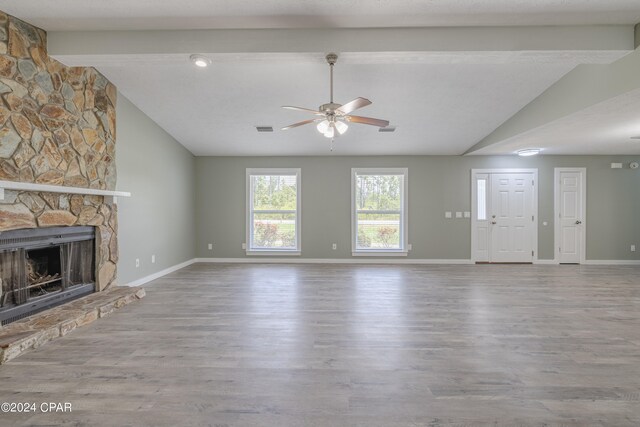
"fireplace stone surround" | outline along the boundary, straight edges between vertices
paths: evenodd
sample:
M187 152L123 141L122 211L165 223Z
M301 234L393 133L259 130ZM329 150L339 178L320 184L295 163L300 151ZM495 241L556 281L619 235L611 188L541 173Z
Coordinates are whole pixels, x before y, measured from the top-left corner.
M31 184L57 188L56 191L7 189L0 199L0 240L6 231L20 229L46 229L52 227L92 227L95 231L95 263L94 267L95 290L99 292L106 289L115 281L118 256L117 227L117 207L109 197L89 193L93 190L115 190L117 176L115 163L116 120L115 113L117 89L103 76L92 67L68 67L48 56L46 32L38 28L0 11L0 181ZM90 190L85 194L64 193L64 187Z
M0 11L0 240L17 230L31 229L37 234L59 229L90 228L94 231L92 277L95 283L91 294L0 327L0 364L64 335L143 297L145 289L114 286L118 259L118 223L115 197L124 195L115 191L117 176L115 158L117 88L92 67L68 67L50 57L47 52L47 36L45 31ZM33 255L43 267L46 259L48 269L55 270L64 262L53 251L35 248ZM57 274L39 271L36 276ZM46 280L58 280L52 276Z

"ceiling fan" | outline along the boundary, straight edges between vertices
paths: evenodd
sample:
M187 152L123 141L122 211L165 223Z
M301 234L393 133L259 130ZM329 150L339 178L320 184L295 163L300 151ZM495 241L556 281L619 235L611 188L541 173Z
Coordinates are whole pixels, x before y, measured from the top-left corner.
M339 57L334 53L330 53L325 57L330 67L330 102L322 105L316 110L301 107L289 106L283 106L282 108L310 113L319 117L313 119L305 120L282 128L282 130L286 130L312 123L317 123L317 130L326 137L331 139L345 133L348 128L348 123L357 123L381 127L387 127L390 121L366 117L351 115L350 113L360 108L370 105L372 102L365 98L359 97L343 105L334 102L333 95L333 68Z

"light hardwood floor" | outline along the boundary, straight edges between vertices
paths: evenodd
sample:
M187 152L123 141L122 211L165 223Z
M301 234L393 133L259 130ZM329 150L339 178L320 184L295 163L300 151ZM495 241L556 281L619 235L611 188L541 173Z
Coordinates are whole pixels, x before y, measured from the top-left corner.
M0 414L0 425L139 426L483 426L640 426L640 267L491 265L469 266L241 265L196 264L152 283L144 300L0 367L0 402L72 402L73 412L64 414Z

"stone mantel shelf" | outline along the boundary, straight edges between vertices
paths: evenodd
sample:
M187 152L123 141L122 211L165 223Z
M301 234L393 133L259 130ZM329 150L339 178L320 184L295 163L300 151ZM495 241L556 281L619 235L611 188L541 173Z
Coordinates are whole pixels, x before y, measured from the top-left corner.
M40 192L76 194L87 195L94 195L108 197L113 199L113 203L117 203L117 197L131 197L131 192L96 189L77 187L32 183L0 180L0 200L4 200L4 190L14 190Z

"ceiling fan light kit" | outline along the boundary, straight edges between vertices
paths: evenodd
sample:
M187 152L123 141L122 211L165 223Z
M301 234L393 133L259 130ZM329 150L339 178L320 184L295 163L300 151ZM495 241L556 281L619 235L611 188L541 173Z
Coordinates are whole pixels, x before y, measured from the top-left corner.
M334 102L333 95L333 68L338 58L337 54L331 53L325 57L330 67L330 102L322 105L316 110L301 107L287 106L283 106L282 108L311 113L319 117L315 119L311 119L296 123L282 128L282 130L287 130L307 124L313 123L317 123L316 127L318 131L326 137L332 139L345 133L349 127L348 123L366 124L383 128L388 126L389 122L385 120L350 115L354 110L370 105L372 102L365 98L359 97L343 105Z

